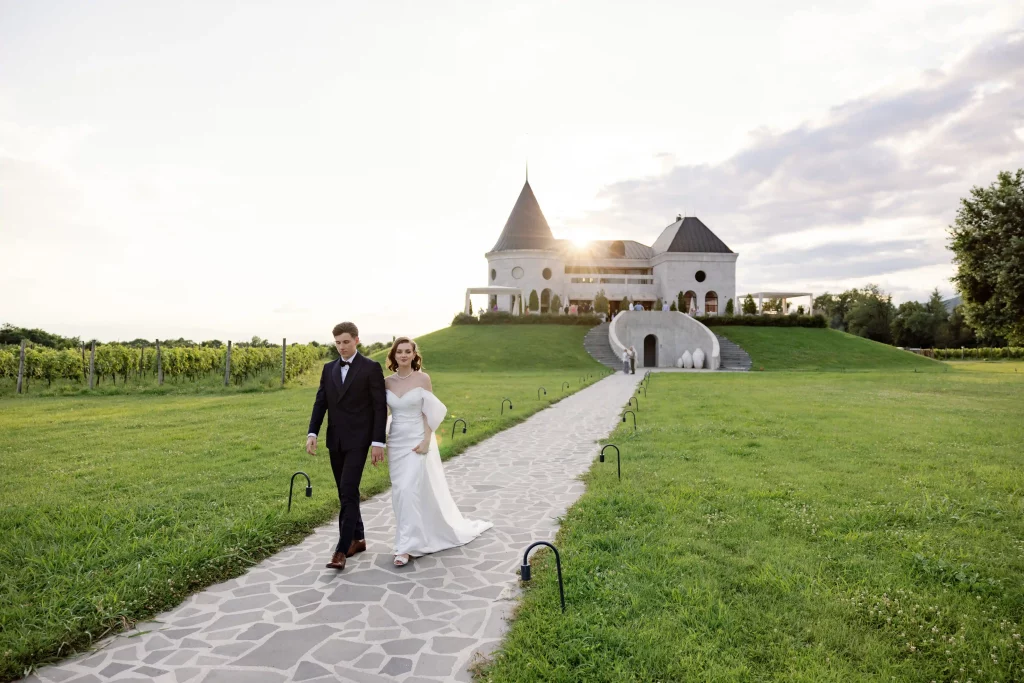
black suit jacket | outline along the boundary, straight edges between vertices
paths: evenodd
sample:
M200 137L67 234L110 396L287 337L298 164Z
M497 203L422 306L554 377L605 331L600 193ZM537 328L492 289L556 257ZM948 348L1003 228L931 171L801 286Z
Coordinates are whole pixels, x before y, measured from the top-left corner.
M328 420L326 440L328 449L332 451L344 449L368 449L372 442L385 443L387 409L383 371L379 364L357 353L352 359L344 386L341 382L339 359L324 365L312 412L308 433L318 434L326 413Z

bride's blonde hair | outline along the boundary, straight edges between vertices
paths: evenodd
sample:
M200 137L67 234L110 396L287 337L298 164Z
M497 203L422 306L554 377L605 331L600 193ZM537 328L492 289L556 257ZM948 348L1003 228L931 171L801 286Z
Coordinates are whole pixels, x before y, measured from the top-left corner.
M405 343L411 344L413 350L412 369L416 371L420 370L422 366L422 357L418 351L418 347L415 341L408 337L403 336L395 339L391 348L387 356L387 368L393 372L397 372L398 368L398 364L395 357L396 352L399 345Z

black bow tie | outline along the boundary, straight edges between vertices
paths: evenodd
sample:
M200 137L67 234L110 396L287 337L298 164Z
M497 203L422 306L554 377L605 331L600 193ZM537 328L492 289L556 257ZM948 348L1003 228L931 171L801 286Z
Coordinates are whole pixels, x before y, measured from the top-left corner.
M351 366L350 365L352 364L348 361L344 361L346 360L339 359L339 367Z

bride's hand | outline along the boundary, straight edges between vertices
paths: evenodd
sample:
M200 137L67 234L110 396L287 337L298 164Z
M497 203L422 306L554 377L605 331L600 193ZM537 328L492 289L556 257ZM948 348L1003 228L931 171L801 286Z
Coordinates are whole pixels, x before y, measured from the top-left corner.
M429 441L425 440L417 446L413 451L419 454L426 455L429 451Z

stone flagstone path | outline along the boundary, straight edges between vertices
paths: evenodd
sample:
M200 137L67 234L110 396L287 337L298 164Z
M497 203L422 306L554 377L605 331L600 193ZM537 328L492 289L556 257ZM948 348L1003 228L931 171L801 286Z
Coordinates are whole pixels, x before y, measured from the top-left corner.
M347 569L339 573L324 567L337 539L337 522L324 525L302 543L265 560L244 575L195 594L178 607L105 642L95 651L41 670L23 681L58 683L99 683L110 681L173 683L280 683L285 681L422 682L472 679L466 668L478 657L492 652L499 644L518 593L516 574L524 548L533 540L553 540L558 519L585 490L578 477L599 453L595 441L609 434L642 375L615 374L475 446L444 464L454 498L467 516L493 521L495 527L467 545L415 560L404 569L392 566L393 518L389 490L361 504L368 538L368 551L349 559ZM321 496L333 491L320 482Z

